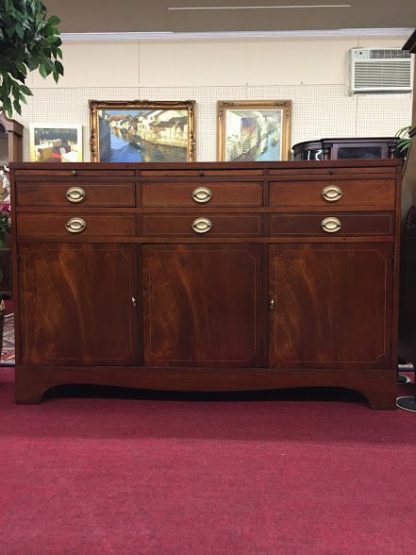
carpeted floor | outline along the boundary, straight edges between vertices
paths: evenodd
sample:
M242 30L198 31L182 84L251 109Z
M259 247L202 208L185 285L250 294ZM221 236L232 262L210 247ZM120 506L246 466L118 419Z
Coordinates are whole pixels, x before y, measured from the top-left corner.
M305 390L261 394L200 396L147 393L107 388L64 388L49 396L40 406L19 406L14 404L13 368L0 368L0 445L1 461L0 484L0 555L83 555L108 554L201 555L310 554L314 555L409 554L416 552L416 509L414 480L416 457L416 415L403 411L372 411L358 394L339 391ZM415 392L415 384L400 385L400 392Z

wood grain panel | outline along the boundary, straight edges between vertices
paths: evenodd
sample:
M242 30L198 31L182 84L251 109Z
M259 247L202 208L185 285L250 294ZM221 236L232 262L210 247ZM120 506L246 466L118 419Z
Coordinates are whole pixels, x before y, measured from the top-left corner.
M19 253L20 263L19 285L20 291L19 305L20 331L20 356L22 364L74 364L93 365L122 364L137 363L137 308L132 306L131 297L137 297L136 272L136 252L133 245L83 245L38 243L35 250L29 246L22 246Z
M261 308L262 302L261 245L166 246L143 246L144 304L144 354L145 364L151 366L254 366L262 364L262 321Z
M270 313L270 366L278 368L296 367L301 368L353 368L357 365L363 369L392 368L390 335L389 331L392 315L392 247L383 244L319 245L293 245L270 246L270 294L276 308Z

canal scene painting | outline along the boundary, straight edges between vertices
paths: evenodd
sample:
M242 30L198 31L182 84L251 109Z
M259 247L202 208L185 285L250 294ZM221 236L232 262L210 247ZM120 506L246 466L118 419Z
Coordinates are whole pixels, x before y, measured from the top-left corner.
M281 101L218 101L217 106L218 141L218 161L257 161L262 162L287 160L289 155L289 143L291 100Z
M128 101L89 101L91 130L91 147L92 161L123 163L128 162L179 162L194 161L194 101L170 102Z

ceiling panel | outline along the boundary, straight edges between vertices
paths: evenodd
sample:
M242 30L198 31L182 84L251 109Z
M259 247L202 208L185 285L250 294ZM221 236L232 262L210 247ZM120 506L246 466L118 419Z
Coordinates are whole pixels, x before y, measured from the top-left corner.
M65 33L176 32L274 31L351 29L356 28L416 28L416 0L275 0L121 0L111 3L105 3L100 0L73 0L66 2L59 0L43 0L49 11L62 19L61 31Z

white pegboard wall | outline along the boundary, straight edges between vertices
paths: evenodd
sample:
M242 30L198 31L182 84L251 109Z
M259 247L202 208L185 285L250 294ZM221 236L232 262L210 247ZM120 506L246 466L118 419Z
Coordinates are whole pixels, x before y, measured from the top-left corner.
M90 133L88 100L133 100L137 99L161 101L166 100L196 100L196 160L201 161L214 161L216 157L217 125L216 104L218 100L282 100L287 99L292 101L291 135L290 144L292 145L302 141L333 137L378 136L392 136L398 130L411 122L412 94L357 95L349 96L346 92L344 85L301 85L259 86L159 87L83 87L66 88L53 86L35 89L19 120L24 126L24 160L29 160L29 125L39 123L64 124L81 124L83 131L83 149L84 161L90 161L89 139Z
M250 87L248 91L249 97L255 99L265 99L269 98L288 99L292 101L291 133L291 145L307 140L312 140L330 137L351 137L356 136L355 129L355 120L356 104L355 100L345 94L344 85L300 85L298 86L270 87Z
M391 94L372 94L365 95L363 94L355 95L357 107L356 114L356 136L394 136L398 129L410 125L412 118L412 95L395 93Z

